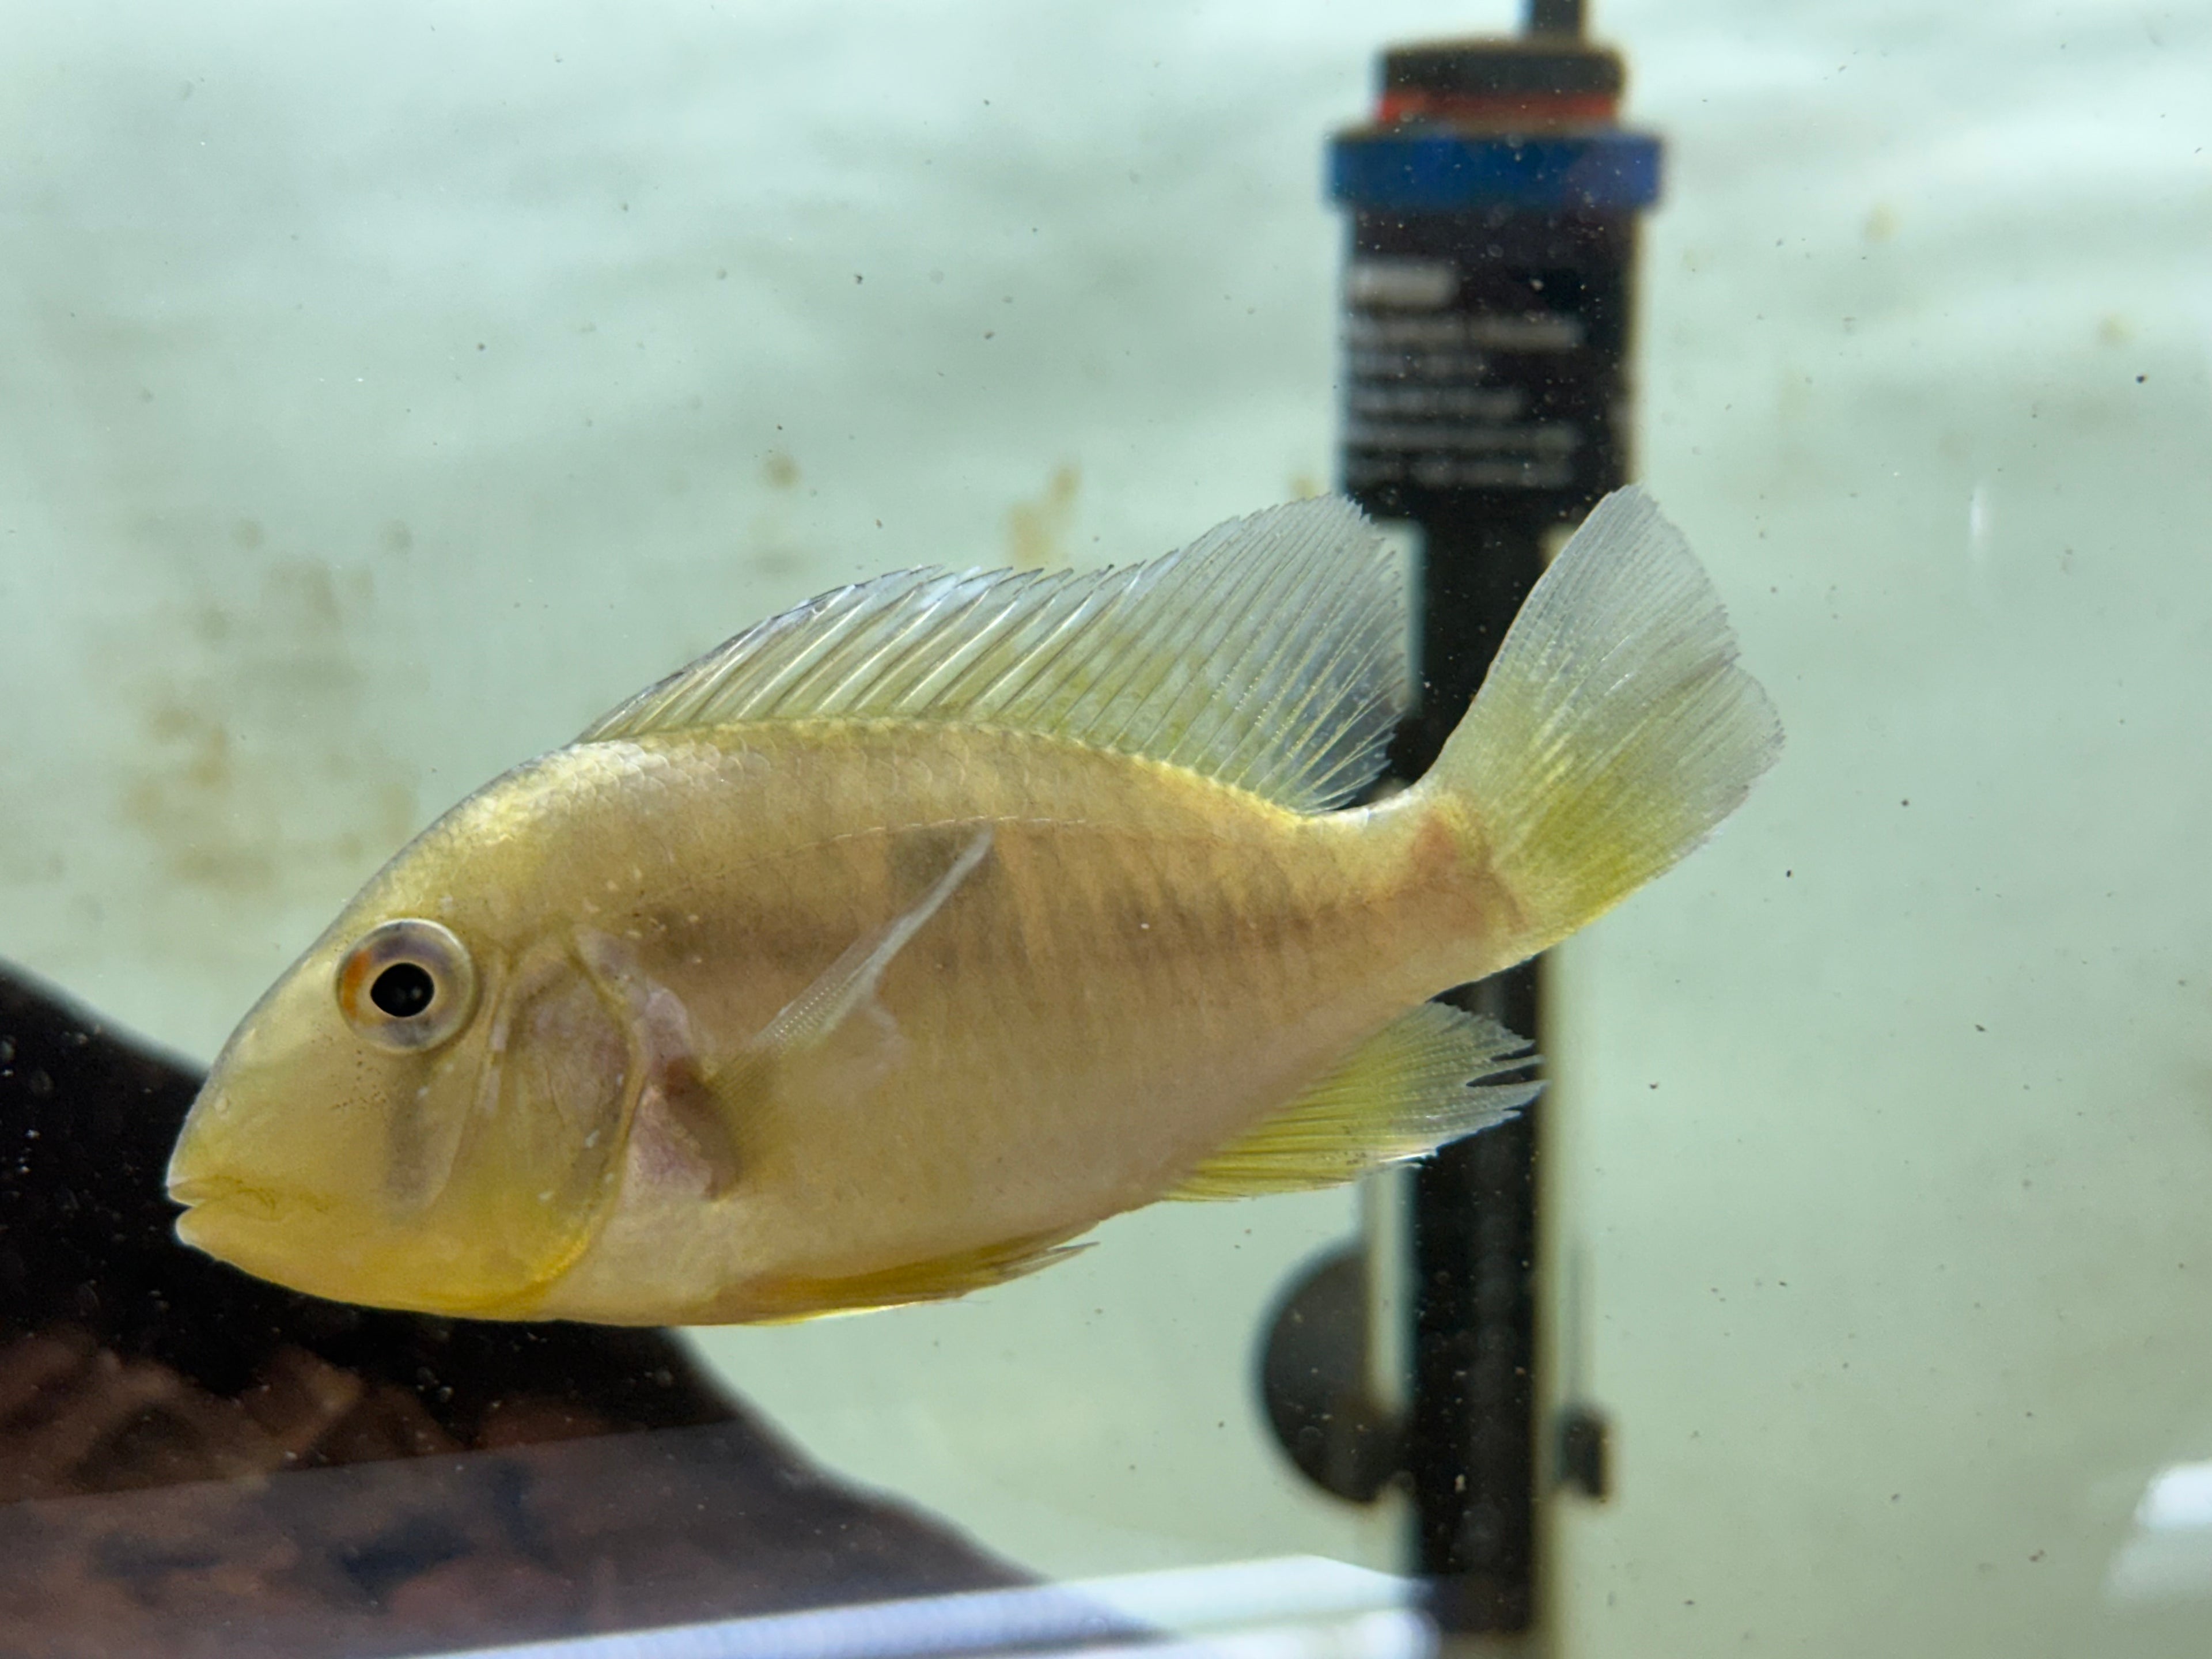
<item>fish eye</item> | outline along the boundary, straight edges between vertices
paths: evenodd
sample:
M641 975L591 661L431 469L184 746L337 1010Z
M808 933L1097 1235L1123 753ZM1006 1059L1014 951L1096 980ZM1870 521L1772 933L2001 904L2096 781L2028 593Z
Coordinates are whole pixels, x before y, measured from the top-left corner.
M416 962L398 962L382 969L370 984L369 999L382 1012L394 1018L405 1018L425 1012L436 999L436 981L431 974Z
M473 962L465 946L452 932L437 922L406 917L382 923L365 934L341 962L335 990L341 1012L356 1033L374 1044L400 1053L431 1049L453 1037L465 1024L476 1003L477 979Z

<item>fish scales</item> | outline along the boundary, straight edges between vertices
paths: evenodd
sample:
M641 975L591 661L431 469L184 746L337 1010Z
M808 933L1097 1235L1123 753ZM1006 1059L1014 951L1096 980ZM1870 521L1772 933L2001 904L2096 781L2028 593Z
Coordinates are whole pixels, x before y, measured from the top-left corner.
M772 1091L758 1102L732 1191L669 1224L671 1233L723 1232L732 1258L720 1278L775 1277L803 1261L828 1274L868 1273L920 1249L937 1255L1099 1218L1149 1198L1182 1169L1276 1105L1407 1000L1406 959L1452 908L1434 878L1416 880L1410 835L1364 838L1338 819L1305 817L1176 769L1026 733L954 732L921 749L897 728L790 726L687 738L629 763L651 805L621 815L636 837L592 842L558 878L592 890L681 838L655 817L723 825L710 847L669 862L677 884L624 896L647 936L683 942L641 961L685 1006L710 1064L738 1048L825 967L842 943L898 914L987 826L991 853L885 974L878 997L900 1051L896 1088ZM681 924L690 914L719 918L704 948ZM836 897L810 907L791 895Z
M1732 811L1778 750L1779 729L1694 558L1644 497L1630 490L1601 502L1537 586L1431 775L1376 806L1338 810L1375 775L1407 701L1405 594L1396 561L1347 503L1304 501L1231 523L1153 564L1087 574L896 572L774 617L615 709L573 744L492 781L400 851L241 1020L196 1102L169 1164L181 1237L246 1269L321 1296L440 1313L624 1322L781 1319L960 1295L1051 1263L1097 1221L1164 1197L1234 1197L1333 1184L1479 1131L1526 1104L1520 1042L1488 1022L1422 1000L1544 949L1681 858Z

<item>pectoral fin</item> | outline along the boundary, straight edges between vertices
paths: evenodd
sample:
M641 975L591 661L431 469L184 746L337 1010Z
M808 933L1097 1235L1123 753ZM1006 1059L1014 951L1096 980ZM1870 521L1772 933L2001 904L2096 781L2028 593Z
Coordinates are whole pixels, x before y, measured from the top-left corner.
M898 1057L900 1039L896 1023L875 995L887 966L984 860L993 842L987 826L977 832L915 904L854 941L755 1036L722 1060L704 1052L681 999L645 969L634 947L611 935L589 929L576 930L575 951L609 1008L620 1011L633 1049L637 1133L643 1137L650 1165L715 1199L727 1194L743 1175L744 1127L769 1091L797 1087L858 1096L889 1072Z
M750 1048L779 1054L816 1045L859 1011L873 1004L876 989L890 962L989 854L994 834L988 825L975 834L945 872L913 906L890 921L855 940L747 1045Z
M1382 1165L1419 1157L1504 1120L1534 1098L1541 1086L1533 1083L1483 1085L1482 1079L1531 1064L1528 1043L1491 1020L1437 1002L1423 1004L1365 1041L1338 1066L1279 1112L1203 1160L1164 1195L1177 1200L1210 1200L1313 1189L1346 1182Z
M896 1063L902 1042L896 1021L876 997L883 975L896 957L980 866L991 849L994 832L986 825L969 840L946 869L914 904L889 921L857 939L707 1082L727 1113L739 1113L766 1088L790 1085L796 1073L805 1072L836 1096L856 1096L880 1079Z

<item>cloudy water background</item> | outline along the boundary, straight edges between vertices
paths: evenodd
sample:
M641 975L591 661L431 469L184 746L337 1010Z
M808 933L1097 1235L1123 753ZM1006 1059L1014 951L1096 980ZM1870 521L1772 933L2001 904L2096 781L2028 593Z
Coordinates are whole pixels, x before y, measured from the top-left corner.
M122 1021L200 1057L381 859L452 800L750 620L828 585L908 562L1091 562L1144 556L1331 477L1336 216L1319 198L1324 135L1360 116L1383 40L1510 24L1490 3L933 5L165 7L19 8L0 69L0 950ZM2212 1595L2212 1510L2175 1472L2212 1460L2212 15L2204 7L1618 0L1595 20L1631 60L1630 117L1669 146L1644 269L1641 472L1710 562L1790 730L1788 759L1718 844L1565 951L1555 1002L1554 1256L1585 1261L1588 1387L1614 1419L1618 1499L1556 1516L1553 1589L1568 1654L2196 1654ZM1308 1549L1389 1565L1398 1520L1309 1496L1262 1438L1247 1374L1258 1322L1297 1262L1355 1224L1344 1194L1133 1217L1075 1264L963 1304L703 1340L732 1380L817 1455L945 1512L1017 1559L1071 1574Z

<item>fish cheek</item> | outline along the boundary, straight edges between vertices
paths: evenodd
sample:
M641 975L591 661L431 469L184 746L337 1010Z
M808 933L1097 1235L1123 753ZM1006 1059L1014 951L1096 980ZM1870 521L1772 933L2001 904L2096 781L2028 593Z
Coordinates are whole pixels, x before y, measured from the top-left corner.
M625 1106L629 1091L630 1045L623 1029L585 975L564 962L523 976L495 1012L450 1178L434 1206L440 1229L465 1243L487 1296L518 1294L558 1276L582 1253L603 1218L625 1138Z
M454 1054L436 1055L415 1065L420 1081L404 1078L397 1090L387 1134L386 1198L399 1218L408 1220L422 1215L443 1192L451 1177L468 1117L467 1078L487 1062L481 1042Z

